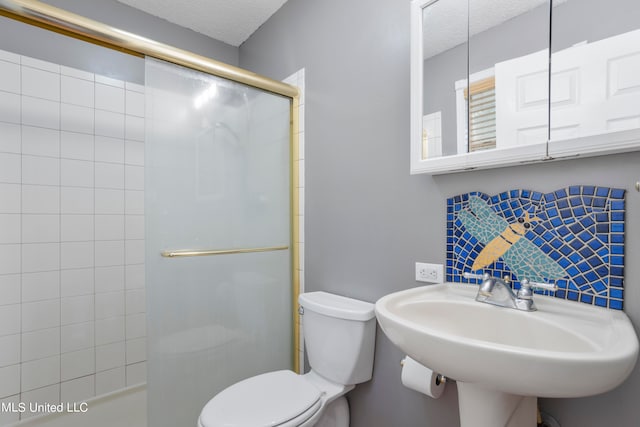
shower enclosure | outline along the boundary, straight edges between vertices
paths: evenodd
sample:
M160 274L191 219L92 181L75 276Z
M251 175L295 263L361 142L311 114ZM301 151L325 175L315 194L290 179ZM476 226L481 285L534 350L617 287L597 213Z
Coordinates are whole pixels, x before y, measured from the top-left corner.
M290 99L213 76L149 58L146 62L147 124L146 155L146 272L148 303L148 375L149 425L155 427L196 425L198 413L207 401L224 388L244 378L268 371L292 368L290 216L290 159L289 140Z
M37 398L51 404L90 400L100 424L143 427L112 405L120 393L131 409L144 399L145 362L149 427L195 426L201 407L220 390L242 379L270 370L299 368L296 298L298 291L297 220L296 164L297 92L294 87L122 31L36 1L0 0L0 14L14 19L145 59L144 85L86 72L49 56L45 62L9 52L0 55L1 72L19 76L0 87L0 137L13 143L0 145L0 158L18 166L0 177L0 189L14 192L24 202L1 214L22 224L44 218L60 229L42 227L41 234L10 233L0 230L0 248L10 255L0 267L0 283L22 291L42 289L48 293L31 292L32 300L0 301L0 314L22 316L22 326L0 329L0 339L18 348L10 360L0 360L0 400L15 403ZM69 418L29 419L28 426L83 425L82 415L69 414ZM54 194L31 212L24 209L34 190ZM25 313L51 313L46 321L26 330ZM31 120L30 105L47 107L46 116ZM26 262L32 253L47 255L48 264ZM36 343L38 351L25 360L25 340ZM48 288L35 282L39 277L58 284ZM44 92L33 92L25 82L30 81ZM24 173L39 172L31 183Z

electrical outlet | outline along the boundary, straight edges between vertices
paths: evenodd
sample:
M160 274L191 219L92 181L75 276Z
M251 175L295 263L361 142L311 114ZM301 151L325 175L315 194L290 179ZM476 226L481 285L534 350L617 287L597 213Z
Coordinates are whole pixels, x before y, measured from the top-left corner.
M415 262L415 273L416 281L426 282L433 283L443 283L443 264L434 264Z

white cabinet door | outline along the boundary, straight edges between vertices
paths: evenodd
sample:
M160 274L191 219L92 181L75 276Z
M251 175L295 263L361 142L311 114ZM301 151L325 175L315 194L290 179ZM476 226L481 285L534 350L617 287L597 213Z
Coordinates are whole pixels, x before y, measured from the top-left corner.
M552 85L551 140L556 140L601 134L640 127L640 29L592 43L587 43L560 51L552 55L552 66L554 78Z
M497 137L496 144L497 148L505 148L546 142L548 134L548 50L538 52L495 64L496 100L496 117Z
M640 29L591 43L585 42L552 54L551 105L551 117L550 129L551 142L640 128ZM544 142L547 136L547 115L548 81L546 61L549 52L545 50L496 64L497 138L498 148Z

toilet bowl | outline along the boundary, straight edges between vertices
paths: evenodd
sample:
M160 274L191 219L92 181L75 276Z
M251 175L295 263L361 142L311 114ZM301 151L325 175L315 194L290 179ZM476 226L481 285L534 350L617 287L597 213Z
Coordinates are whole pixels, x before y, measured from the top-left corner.
M292 427L312 426L332 403L355 386L342 386L329 382L313 372L303 375L298 375L291 371L283 370L268 373L249 378L233 385L221 392L206 405L200 416L198 427L246 426L261 427L265 426ZM346 423L335 424L336 427L348 427L348 408ZM344 402L340 405L346 405L346 398Z
M287 370L271 372L245 379L225 389L210 400L203 409L198 420L198 427L349 427L349 412L345 394L354 388L356 384L370 380L372 374L375 333L374 304L323 292L300 294L299 302L304 312L302 319L308 358L312 370L303 376Z

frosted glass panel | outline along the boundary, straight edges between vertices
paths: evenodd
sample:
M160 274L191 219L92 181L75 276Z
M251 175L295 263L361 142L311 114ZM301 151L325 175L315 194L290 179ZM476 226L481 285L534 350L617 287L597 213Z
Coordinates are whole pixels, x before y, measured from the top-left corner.
M201 73L148 58L146 68L147 102L147 129L145 182L147 231L148 367L149 425L155 427L195 426L201 409L217 392L242 379L271 370L290 369L292 365L292 307L290 251L283 251L186 258L161 258L160 253L166 250L222 250L290 245L290 200L289 99Z

